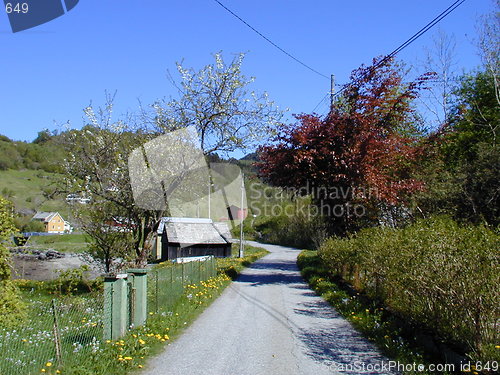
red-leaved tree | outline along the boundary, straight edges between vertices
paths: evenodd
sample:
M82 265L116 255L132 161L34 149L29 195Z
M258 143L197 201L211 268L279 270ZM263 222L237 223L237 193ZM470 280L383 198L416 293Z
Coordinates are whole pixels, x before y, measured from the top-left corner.
M345 87L339 99L326 117L322 118L315 114L303 114L295 116L299 123L284 126L272 144L259 148L261 162L257 164L261 176L273 185L294 190L303 194L311 194L316 205L321 208L318 212L330 217L333 231L340 234L357 229L366 220L373 222L397 207L404 206L406 198L423 187L423 183L412 178L412 168L418 155L420 137L412 104L425 80L433 75L427 74L410 83L403 83L401 69L390 59L374 59L372 66L360 68L352 72L351 83Z

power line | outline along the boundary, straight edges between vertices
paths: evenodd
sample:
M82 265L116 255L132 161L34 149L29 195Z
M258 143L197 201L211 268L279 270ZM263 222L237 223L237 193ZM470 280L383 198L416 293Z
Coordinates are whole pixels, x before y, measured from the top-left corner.
M421 29L406 41L388 55L386 58L387 59L392 57L412 43L438 23L462 4L467 0L457 0Z
M398 53L407 47L433 27L452 12L467 0L457 0L447 8L412 36L376 64L371 68L374 69L382 64L389 59L393 57ZM337 96L347 89L348 85L346 85L334 95Z
M325 78L329 79L331 78L323 74L306 64L301 61L289 53L272 41L256 29L235 13L218 0L213 0L217 3L228 12L248 27L269 43L286 55L298 63L315 73Z
M317 108L321 106L321 105L325 100L326 99L327 99L330 94L331 93L327 93L321 100L314 108L312 112L315 112Z

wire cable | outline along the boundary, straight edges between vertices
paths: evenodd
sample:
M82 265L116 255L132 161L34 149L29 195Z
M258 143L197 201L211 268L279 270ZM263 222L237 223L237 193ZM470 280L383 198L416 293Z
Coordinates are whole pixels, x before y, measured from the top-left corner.
M404 49L433 27L462 4L467 0L457 0L426 25L388 55L387 54L386 58L391 58Z
M412 43L419 38L438 23L442 20L457 8L467 0L457 0L453 3L436 17L398 47L373 66L373 70L379 66L389 59L393 57L407 47ZM335 97L339 95L347 89L348 85L346 85L341 89L334 95Z
M329 79L331 78L321 73L310 66L304 63L289 53L272 41L256 29L235 13L218 0L213 0L217 3L228 12L256 33L265 40L283 53L295 61L308 69L313 72L325 78Z
M331 93L327 93L321 100L314 108L312 112L315 112L317 108L321 106L321 105L330 94Z

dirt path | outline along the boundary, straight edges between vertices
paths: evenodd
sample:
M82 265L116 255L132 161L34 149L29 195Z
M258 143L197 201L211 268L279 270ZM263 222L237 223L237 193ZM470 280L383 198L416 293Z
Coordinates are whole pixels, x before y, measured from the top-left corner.
M58 276L57 270L65 270L77 268L83 265L88 265L90 269L86 276L91 279L95 278L102 274L102 270L94 263L88 261L80 254L65 253L63 257L51 259L38 259L38 256L34 255L28 255L12 254L12 279L24 279L44 281L54 279Z

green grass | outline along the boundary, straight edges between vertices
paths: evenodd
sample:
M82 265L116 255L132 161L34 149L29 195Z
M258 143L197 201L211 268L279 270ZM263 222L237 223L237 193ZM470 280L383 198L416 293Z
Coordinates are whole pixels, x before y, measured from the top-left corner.
M48 199L44 196L44 192L50 192L54 190L63 177L59 174L46 172L42 170L6 170L0 172L0 194L13 202L17 210L22 209L30 209L40 211L56 211L60 213L65 220L71 219L70 214L70 207L66 204L64 196L57 196L52 199Z
M86 241L87 236L84 234L78 234L66 234L46 236L31 236L27 244L31 247L42 249L53 249L60 252L64 252L79 253L86 251L88 247L88 243Z
M246 246L244 258L217 258L217 276L196 284L186 285L183 292L176 302L167 309L158 312L150 311L145 326L130 331L119 340L102 342L103 323L103 307L102 292L98 290L92 293L80 293L75 296L57 298L60 307L59 325L62 330L63 351L65 360L62 366L57 365L52 335L53 317L50 307L57 281L41 282L22 280L16 280L25 302L29 307L27 311L29 324L24 324L22 329L12 330L0 329L0 345L5 345L8 351L1 347L3 361L0 367L0 373L4 375L17 374L68 374L81 375L120 374L141 370L148 358L163 350L166 344L180 335L223 291L244 267L268 253L265 249ZM156 267L170 267L169 262Z
M328 302L361 333L370 341L374 343L380 350L392 360L410 364L414 363L426 365L431 362L430 357L426 356L423 350L405 339L401 334L401 329L390 312L376 302L348 288L337 279L333 279L328 269L321 259L316 251L304 250L299 254L297 262L303 277L313 290ZM435 375L442 372L403 372L406 374Z
M55 373L56 369L51 372L52 366L56 361L56 355L53 337L54 322L53 303L55 288L55 282L41 282L26 280L14 280L20 290L23 302L26 306L24 319L19 325L13 328L0 327L0 349L2 356L0 363L0 371L1 375L40 374L42 369L46 368L46 373ZM85 361L87 357L97 346L102 339L103 327L103 298L102 291L97 290L92 293L80 293L76 295L64 295L55 299L55 309L61 341L61 351L66 364Z

